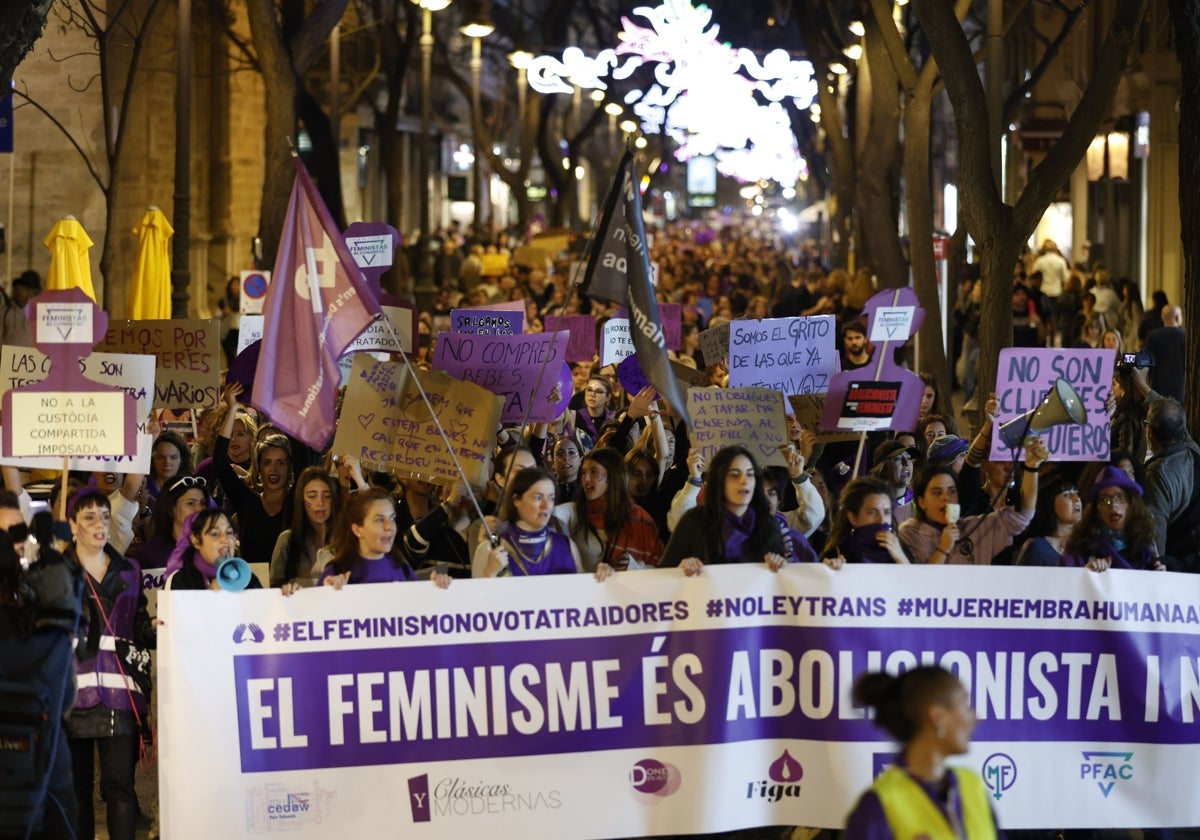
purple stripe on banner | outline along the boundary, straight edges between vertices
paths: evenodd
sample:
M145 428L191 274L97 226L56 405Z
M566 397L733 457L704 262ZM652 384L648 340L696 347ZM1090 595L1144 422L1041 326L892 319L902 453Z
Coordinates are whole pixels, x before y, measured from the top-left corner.
M919 662L937 662L956 671L971 690L980 720L977 741L1077 741L1182 744L1195 742L1191 717L1200 705L1200 637L1178 634L986 629L829 628L763 626L606 638L601 647L584 640L527 641L234 657L242 772L273 771L736 742L766 738L877 742L881 733L847 698L855 676L869 669L901 670ZM1147 711L1147 683L1158 701ZM878 599L863 599L869 614Z

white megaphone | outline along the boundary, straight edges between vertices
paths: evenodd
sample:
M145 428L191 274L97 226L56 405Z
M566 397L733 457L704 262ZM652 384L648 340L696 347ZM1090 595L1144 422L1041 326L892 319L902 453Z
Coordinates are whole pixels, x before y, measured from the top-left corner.
M216 578L220 588L229 591L242 591L248 586L253 575L252 571L247 561L239 557L231 557L221 560L218 564L216 570Z
M1048 428L1066 423L1084 425L1088 422L1086 410L1080 397L1065 379L1059 378L1053 385L1039 406L1023 415L1005 423L999 429L1000 439L1011 449L1015 450L1022 447L1027 436L1038 434Z

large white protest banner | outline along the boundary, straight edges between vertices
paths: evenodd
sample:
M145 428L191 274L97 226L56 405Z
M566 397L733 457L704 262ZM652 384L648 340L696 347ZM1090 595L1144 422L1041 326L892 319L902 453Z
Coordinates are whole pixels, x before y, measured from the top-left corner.
M601 838L725 831L756 825L841 826L856 797L895 756L895 748L851 700L850 687L863 671L939 662L964 680L979 718L970 752L955 759L984 777L1001 824L1007 828L1196 825L1200 816L1193 780L1200 706L1200 580L1182 574L1022 568L790 566L776 574L751 565L709 567L693 579L671 569L621 573L600 585L588 576L457 581L444 592L426 582L311 589L285 599L276 592L165 592L160 601L158 715L163 836L178 840L250 836L287 830L294 838L377 837Z

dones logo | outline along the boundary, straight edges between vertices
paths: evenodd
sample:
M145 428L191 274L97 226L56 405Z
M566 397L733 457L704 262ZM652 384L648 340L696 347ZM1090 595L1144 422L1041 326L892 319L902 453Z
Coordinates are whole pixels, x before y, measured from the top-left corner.
M982 775L986 785L996 800L1001 799L1004 792L1010 789L1015 783L1017 776L1017 768L1014 760L1005 753L994 753L987 758L983 764Z
M414 822L431 822L432 813L429 793L428 774L423 774L419 776L410 778L408 782L410 805Z
M1081 779L1093 779L1096 783L1106 799L1118 780L1129 780L1133 779L1132 752L1083 751L1082 755L1084 760L1081 766Z
M637 762L630 771L630 782L635 791L641 794L648 794L655 797L669 797L680 789L682 777L679 768L671 764L652 759L644 759Z

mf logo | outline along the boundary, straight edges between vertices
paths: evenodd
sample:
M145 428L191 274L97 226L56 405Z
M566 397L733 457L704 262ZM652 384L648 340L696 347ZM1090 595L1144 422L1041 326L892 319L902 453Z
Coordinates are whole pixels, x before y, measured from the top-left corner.
M1133 779L1132 752L1090 752L1086 751L1082 753L1083 759L1081 766L1081 779L1091 779L1095 781L1106 799L1118 780L1129 780Z
M983 765L982 775L986 785L996 800L1001 799L1004 792L1010 789L1015 783L1017 776L1017 767L1014 760L1005 753L996 753L989 756L985 761Z

